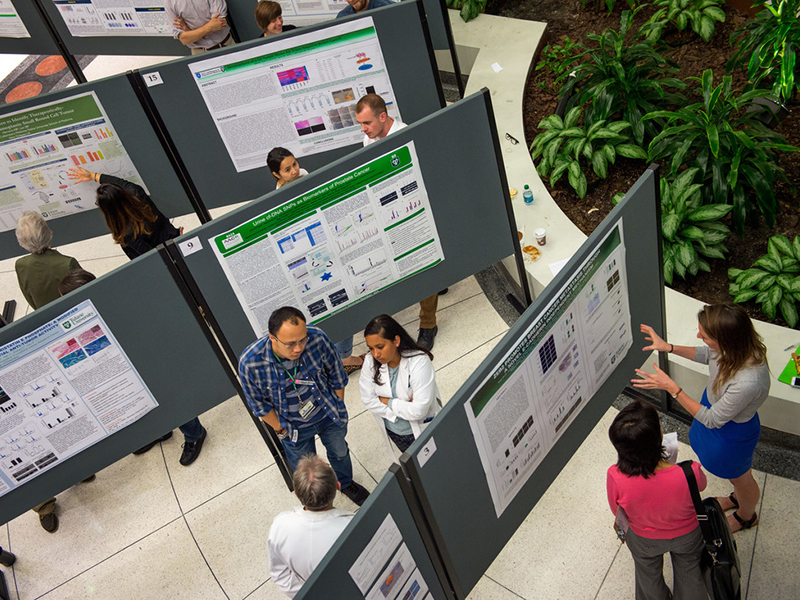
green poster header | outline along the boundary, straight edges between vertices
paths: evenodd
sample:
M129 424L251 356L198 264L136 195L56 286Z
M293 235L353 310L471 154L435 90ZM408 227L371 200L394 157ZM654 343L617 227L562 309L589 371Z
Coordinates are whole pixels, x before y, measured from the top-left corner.
M582 291L587 283L602 266L606 260L622 243L620 232L621 225L618 224L567 284L544 313L539 316L535 324L519 342L515 348L495 370L485 383L476 393L469 402L476 418L502 387L538 346L556 323Z
M344 199L411 165L411 156L408 146L403 146L395 151L371 162L276 208L226 233L213 238L217 248L224 258L244 249L292 223L308 217L318 209L323 209Z
M288 59L299 55L322 50L329 50L338 45L360 41L368 37L374 37L376 34L374 26L359 30L346 33L340 35L256 57L240 61L198 72L197 76L200 81L207 81L211 79L233 74L241 70L264 66L265 64Z
M89 94L21 112L0 119L0 143L37 134L44 131L102 117L102 113L93 95Z

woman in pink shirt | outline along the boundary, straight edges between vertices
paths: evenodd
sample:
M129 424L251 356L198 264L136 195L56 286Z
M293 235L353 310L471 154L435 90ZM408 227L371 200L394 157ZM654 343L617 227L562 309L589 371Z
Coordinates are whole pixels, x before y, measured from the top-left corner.
M618 463L607 470L607 491L610 508L615 515L622 507L629 523L625 540L635 562L636 600L667 600L673 597L665 582L663 574L663 554L670 552L674 572L673 587L675 600L707 600L707 594L700 564L704 546L685 475L680 466L667 462L662 444L662 432L658 415L654 407L635 401L620 411L610 427L609 436L618 454ZM706 488L706 478L698 462L692 465L700 491Z

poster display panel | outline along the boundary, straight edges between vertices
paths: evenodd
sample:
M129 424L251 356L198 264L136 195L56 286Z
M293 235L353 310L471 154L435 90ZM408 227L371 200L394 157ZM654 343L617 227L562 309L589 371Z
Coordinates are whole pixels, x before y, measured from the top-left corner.
M424 600L428 595L428 586L417 567L414 557L403 539L401 532L390 513L385 518L368 544L348 571L365 600Z
M13 4L12 0L0 0L0 37L13 38L31 38L30 34L24 24Z
M52 0L71 35L75 37L131 36L172 36L172 24L166 13L163 0Z
M368 17L305 34L192 63L188 66L237 173L263 167L268 151L277 146L285 147L299 157L361 143L363 136L355 115L355 105L360 97L371 92L381 95L390 107L390 116L400 117L372 17Z
M21 213L28 210L38 211L48 220L95 209L95 191L97 184L89 182L74 184L68 177L68 169L78 166L96 172L117 176L145 186L99 100L93 91L0 116L0 232L13 230Z
M402 280L435 266L445 259L413 141L392 151L209 240L212 247L257 337L265 335L270 314L280 306L291 305L300 307L312 323L318 322Z
M91 301L85 301L24 336L0 347L0 489L1 496L139 419L159 405Z
M524 333L519 343L505 354L497 367L482 383L464 405L498 518L508 506L567 428L605 381L632 346L631 312L629 303L622 219L581 265Z

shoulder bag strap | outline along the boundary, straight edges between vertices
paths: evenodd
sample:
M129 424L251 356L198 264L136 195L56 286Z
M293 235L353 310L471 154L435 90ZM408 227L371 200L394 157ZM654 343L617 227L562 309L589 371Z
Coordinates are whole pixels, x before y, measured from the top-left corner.
M678 464L683 469L688 485L694 506L697 518L706 544L713 544L714 536L707 512L701 498L694 473L692 467L693 461L687 460Z

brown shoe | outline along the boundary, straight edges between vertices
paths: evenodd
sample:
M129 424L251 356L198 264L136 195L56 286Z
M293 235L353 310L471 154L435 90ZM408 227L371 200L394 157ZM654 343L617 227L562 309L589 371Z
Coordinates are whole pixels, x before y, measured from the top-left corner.
M39 515L40 523L43 529L49 533L54 533L58 530L59 524L58 516L54 513L48 513L43 515Z

